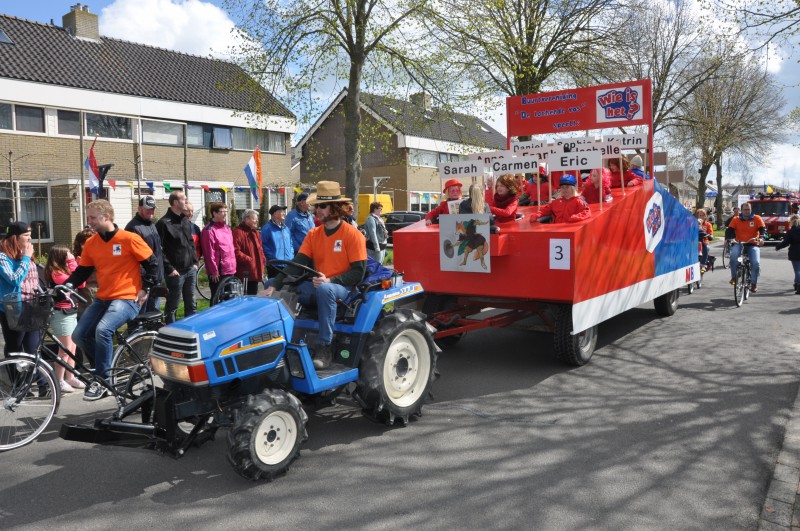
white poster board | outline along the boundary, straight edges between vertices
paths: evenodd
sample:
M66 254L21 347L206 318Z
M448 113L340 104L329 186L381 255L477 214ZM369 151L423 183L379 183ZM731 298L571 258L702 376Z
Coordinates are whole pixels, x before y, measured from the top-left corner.
M490 248L490 214L461 214L457 215L439 215L440 265L440 271L491 273Z

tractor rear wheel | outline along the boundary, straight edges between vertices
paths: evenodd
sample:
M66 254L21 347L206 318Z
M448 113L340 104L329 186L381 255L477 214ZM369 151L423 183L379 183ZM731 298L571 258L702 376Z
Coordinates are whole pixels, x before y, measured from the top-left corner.
M554 343L555 352L558 359L566 364L574 366L582 366L589 362L593 354L597 340L597 329L596 325L577 334L572 335L572 305L563 305L558 308L555 322Z
M299 455L300 446L307 438L306 425L308 418L296 397L280 390L266 390L258 395L249 396L246 403L237 411L234 423L228 433L227 439L228 445L227 460L240 475L251 480L271 480L287 471L290 465Z
M404 426L412 415L421 416L422 404L429 394L436 371L436 347L421 313L405 309L399 309L382 319L371 333L360 367L358 384L354 394L363 406L365 415L377 421L392 425L399 419Z

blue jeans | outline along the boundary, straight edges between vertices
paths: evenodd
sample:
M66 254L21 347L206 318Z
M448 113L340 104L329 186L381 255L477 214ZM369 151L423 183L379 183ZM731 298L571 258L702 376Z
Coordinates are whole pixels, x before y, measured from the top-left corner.
M112 358L114 332L124 324L133 319L140 313L140 307L135 300L104 300L96 299L85 311L72 335L73 340L88 356L94 360L96 375L107 378Z
M310 307L316 306L318 310L319 328L318 342L324 345L331 344L333 337L333 326L335 321L337 305L336 300L345 298L350 292L350 288L334 283L327 283L321 284L319 288L314 288L313 282L304 282L298 286L298 297L300 304Z
M800 288L800 260L792 260L791 262L794 270L795 276L794 282L796 286L796 290Z
M709 244L704 241L705 242L701 242L701 255L700 264L704 266L707 264L709 253Z
M751 263L751 284L757 284L760 270L760 247L753 245L745 245L745 251L748 255ZM736 244L731 247L730 259L732 280L735 280L738 267L738 259L742 251L741 251L743 244Z
M174 322L179 304L182 296L184 304L184 315L188 317L196 312L196 305L194 287L197 274L197 268L191 267L186 271L176 276L166 276L166 283L169 293L166 299L165 311L167 324Z

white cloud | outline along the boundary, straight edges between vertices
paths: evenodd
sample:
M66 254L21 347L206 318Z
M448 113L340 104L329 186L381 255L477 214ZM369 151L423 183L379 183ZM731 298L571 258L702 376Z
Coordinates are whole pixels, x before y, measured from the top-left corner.
M117 0L101 10L99 23L101 34L107 36L202 56L211 55L228 58L230 49L236 44L235 36L231 31L234 27L234 23L222 9L210 3L199 0Z

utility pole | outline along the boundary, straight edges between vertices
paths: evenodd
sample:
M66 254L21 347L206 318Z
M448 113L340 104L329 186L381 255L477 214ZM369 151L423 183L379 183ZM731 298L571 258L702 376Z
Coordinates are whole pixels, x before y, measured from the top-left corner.
M381 176L383 177L373 177L373 202L378 200L377 199L377 189L380 184L384 181L389 179L391 177L385 176Z

